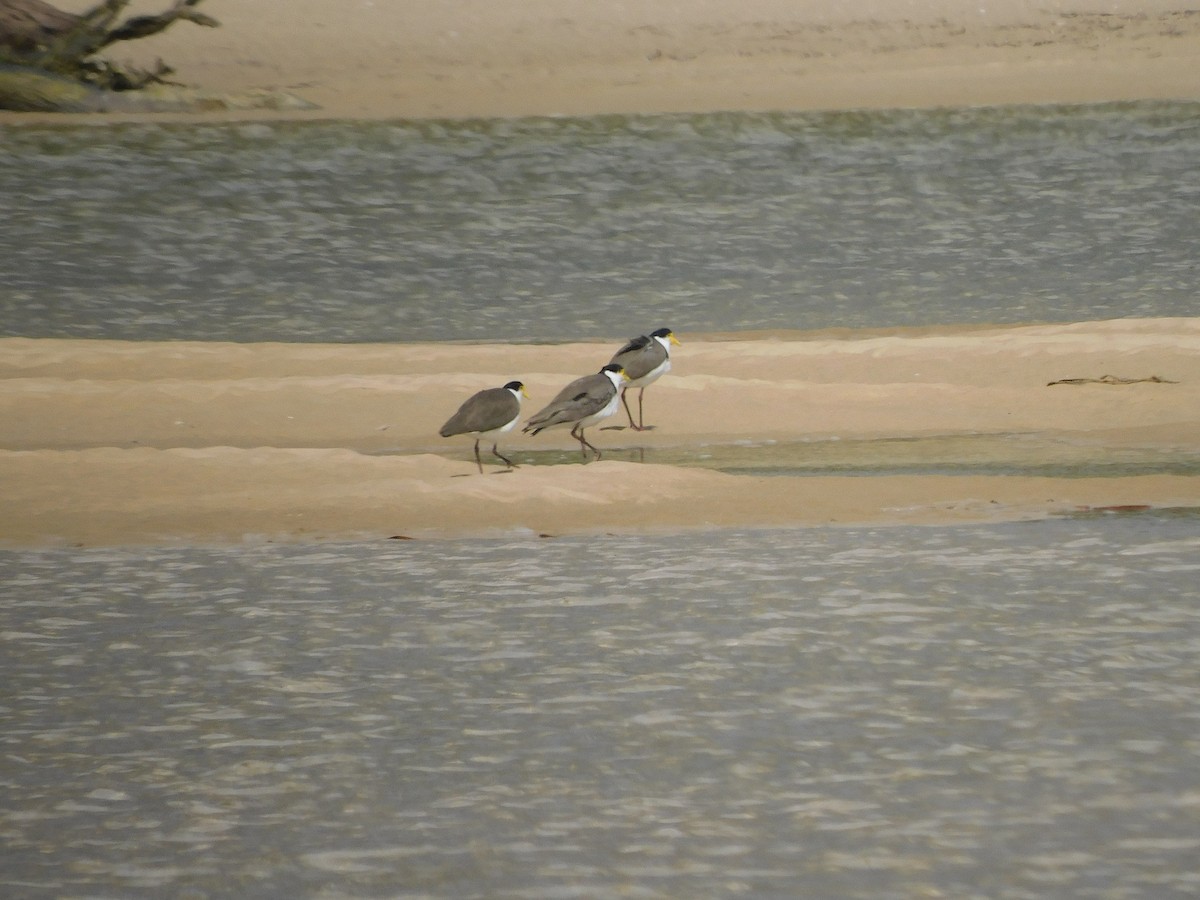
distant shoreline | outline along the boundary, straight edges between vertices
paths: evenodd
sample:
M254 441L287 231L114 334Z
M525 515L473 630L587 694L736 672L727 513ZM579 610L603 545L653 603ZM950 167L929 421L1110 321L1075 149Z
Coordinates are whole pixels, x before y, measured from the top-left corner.
M1049 9L1031 9L1021 0L992 0L982 12L948 0L927 0L917 9L902 0L868 0L860 4L751 0L735 5L709 0L683 5L666 0L636 0L615 7L578 0L449 0L435 5L340 0L208 0L202 8L223 24L215 30L182 23L151 39L117 45L111 54L123 62L146 65L161 57L176 69L177 80L208 92L276 91L318 104L312 111L237 110L185 115L124 113L61 115L0 113L0 122L166 120L456 118L661 113L1093 103L1143 99L1200 100L1200 11L1166 0L1089 0ZM77 11L92 5L91 0L59 0L61 8ZM131 13L159 9L155 0L135 0Z

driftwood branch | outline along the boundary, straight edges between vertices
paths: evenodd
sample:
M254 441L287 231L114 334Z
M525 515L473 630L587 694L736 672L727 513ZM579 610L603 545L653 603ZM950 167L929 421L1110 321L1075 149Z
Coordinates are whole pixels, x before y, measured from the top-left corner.
M293 110L314 109L314 105L289 93L255 90L234 93L213 93L165 81L172 69L159 59L151 70L125 69L95 55L102 49L120 41L133 40L158 34L179 20L214 28L220 23L195 9L203 0L174 0L171 7L158 15L141 15L118 21L131 0L103 0L79 16L63 12L41 0L0 0L0 109L59 112L200 112L249 109Z
M179 20L207 27L218 27L218 21L194 9L203 0L175 0L174 5L158 15L141 15L118 21L131 0L103 0L78 16L63 12L41 0L0 0L0 109L55 109L54 97L69 91L51 81L37 79L46 75L69 79L87 87L110 91L127 91L162 82L173 70L160 60L149 70L123 68L96 56L99 51L120 41L139 39L160 33ZM63 109L79 108L72 100Z
M202 0L177 0L176 5L166 12L155 15L144 15L131 18L107 34L103 46L119 41L138 39L159 33L177 21L188 21L204 27L219 27L218 21L193 9Z
M78 16L70 27L52 37L40 51L29 56L28 63L37 68L68 74L97 52L103 44L107 30L121 9L130 0L107 0Z
M1169 380L1156 375L1140 378L1126 378L1106 374L1100 377L1067 378L1049 382L1046 386L1063 385L1076 385L1093 383L1113 385L1125 385L1139 383L1158 383L1175 384L1179 382Z

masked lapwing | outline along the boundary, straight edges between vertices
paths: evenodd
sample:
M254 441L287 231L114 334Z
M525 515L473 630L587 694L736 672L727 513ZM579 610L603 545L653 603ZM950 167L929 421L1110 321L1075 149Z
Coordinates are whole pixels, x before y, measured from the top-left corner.
M619 387L627 378L622 367L616 364L607 364L597 373L580 378L570 383L545 407L528 420L523 431L535 435L549 428L570 426L570 434L580 442L582 455L586 458L588 448L594 453L596 459L601 459L601 452L586 440L583 433L585 428L613 414L617 409L620 394Z
M442 427L438 433L444 438L462 434L475 434L474 454L481 474L483 470L479 449L480 440L486 437L494 438L492 453L506 464L509 469L514 467L513 462L498 451L498 435L513 430L521 416L522 397L528 397L523 382L514 380L499 388L485 389L468 398L457 411Z
M681 344L670 329L664 327L631 340L613 356L611 363L621 365L625 370L629 380L621 389L621 400L629 417L630 429L641 431L646 429L643 419L643 401L645 388L671 369L670 348ZM627 390L634 387L640 388L638 397L639 411L638 421L636 425L626 397Z

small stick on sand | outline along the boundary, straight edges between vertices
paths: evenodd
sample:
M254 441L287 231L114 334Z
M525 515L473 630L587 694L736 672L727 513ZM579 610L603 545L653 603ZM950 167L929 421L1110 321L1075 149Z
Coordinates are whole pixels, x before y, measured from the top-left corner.
M1160 383L1175 384L1180 383L1154 375L1142 378L1126 378L1106 374L1098 378L1090 377L1061 379L1049 382L1047 386L1067 384L1074 385L1094 383L1116 385L1123 385L1139 383Z

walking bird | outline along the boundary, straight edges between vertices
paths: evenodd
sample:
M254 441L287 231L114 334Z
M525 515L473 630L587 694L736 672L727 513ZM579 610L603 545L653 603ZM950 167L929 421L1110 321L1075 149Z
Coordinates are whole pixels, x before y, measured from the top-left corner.
M612 415L616 411L619 395L619 386L627 377L622 366L615 364L606 364L598 373L577 379L569 384L545 407L528 420L523 431L535 435L549 428L571 426L570 434L580 442L582 455L586 458L588 449L592 450L597 460L601 458L601 452L585 439L584 428Z
M495 437L514 428L521 416L522 398L528 396L522 382L514 380L499 388L486 389L475 394L466 400L457 411L442 427L439 432L443 438L461 434L475 434L474 452L481 475L483 471L479 450L480 440L484 437ZM498 441L494 440L492 453L506 464L509 469L514 467L512 461L498 452Z

